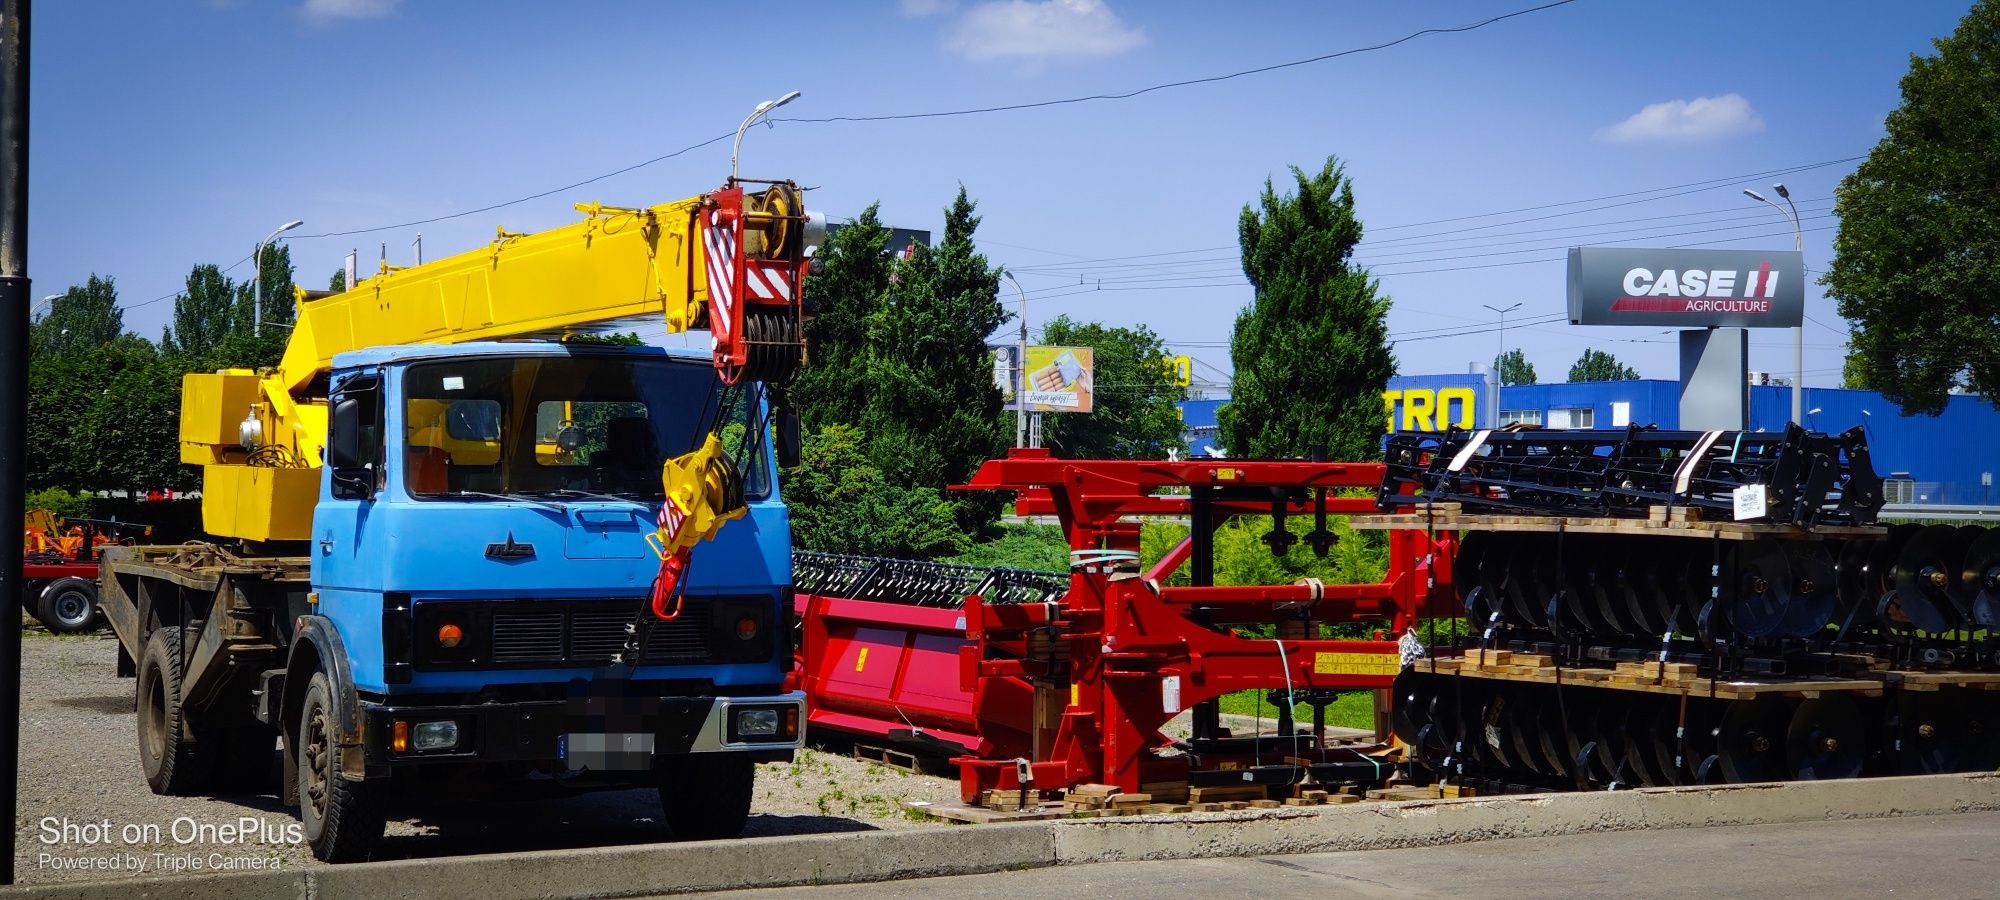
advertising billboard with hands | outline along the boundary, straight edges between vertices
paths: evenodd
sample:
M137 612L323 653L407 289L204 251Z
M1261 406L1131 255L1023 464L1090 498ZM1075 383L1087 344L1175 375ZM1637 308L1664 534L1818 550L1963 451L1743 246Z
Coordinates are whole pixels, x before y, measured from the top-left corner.
M1029 346L1027 350L1026 385L1027 410L1033 412L1092 412L1094 399L1093 366L1093 347ZM996 347L993 370L996 384L1002 392L1004 409L1015 410L1015 358L1020 350L1016 346Z

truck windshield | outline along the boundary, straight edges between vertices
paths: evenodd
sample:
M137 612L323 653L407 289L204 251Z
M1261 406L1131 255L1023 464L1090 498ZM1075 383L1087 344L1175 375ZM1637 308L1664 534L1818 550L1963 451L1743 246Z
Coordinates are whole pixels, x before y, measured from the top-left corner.
M661 468L665 459L693 450L721 417L721 436L743 477L746 496L756 499L770 494L763 434L747 440L762 417L761 386L724 390L705 362L580 355L572 356L485 357L412 365L405 375L403 470L407 490L418 498L576 500L613 498L655 502L662 498Z

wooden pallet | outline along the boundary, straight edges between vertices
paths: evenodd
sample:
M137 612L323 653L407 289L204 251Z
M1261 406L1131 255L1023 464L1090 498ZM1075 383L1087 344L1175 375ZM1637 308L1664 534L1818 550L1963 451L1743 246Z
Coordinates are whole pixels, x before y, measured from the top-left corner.
M1412 512L1353 515L1349 520L1350 527L1360 530L1567 532L1598 534L1654 535L1733 540L1883 537L1887 534L1886 526L1820 526L1810 530L1787 524L1700 520L1696 511L1686 507L1655 507L1646 519L1618 517L1474 513L1463 513L1457 504L1437 504L1433 507L1418 507Z
M1888 683L1894 684L1907 691L1936 691L1946 687L1955 687L1972 690L2000 691L2000 673L1939 672L1923 671L1886 671L1878 674Z
M1584 668L1514 665L1510 653L1505 663L1495 664L1490 654L1484 663L1465 664L1460 658L1431 659L1419 665L1426 671L1498 680L1570 685L1722 699L1749 699L1766 694L1814 697L1829 693L1879 697L1886 688L1882 678L1716 678L1694 675L1681 664L1666 664L1674 676L1669 679L1651 663L1625 663L1613 668Z
M920 757L914 754L891 748L862 744L854 744L851 749L852 759L879 764L904 771L921 774L923 770Z

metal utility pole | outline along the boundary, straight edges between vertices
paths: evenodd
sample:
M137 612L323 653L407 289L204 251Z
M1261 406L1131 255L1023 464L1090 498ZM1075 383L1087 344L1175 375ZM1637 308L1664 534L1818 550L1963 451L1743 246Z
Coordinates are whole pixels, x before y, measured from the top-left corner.
M281 234L304 224L302 220L293 220L279 227L257 244L253 252L253 336L261 336L261 284L262 280L261 255L265 248Z
M0 516L24 516L28 347L28 333L31 310L31 281L27 272L30 19L30 0L0 0ZM0 821L7 823L0 841L0 885L15 883L18 759L20 711L21 631L17 625L0 629L0 707ZM10 526L0 538L0 597L17 598L23 596L23 534Z
M1500 418L1501 407L1500 390L1504 385L1502 359L1506 352L1504 334L1506 314L1521 307L1520 301L1503 308L1482 303L1483 307L1499 314L1498 340L1499 350L1494 361L1494 388L1491 406L1493 415L1488 427L1497 428L1501 427Z
M1794 375L1792 387L1790 422L1803 425L1802 400L1803 362L1802 325L1793 326L1794 350ZM1784 183L1777 183L1772 186L1779 197L1786 200L1789 211L1753 190L1745 189L1743 193L1753 199L1771 206L1789 219L1793 227L1795 239L1795 250L1802 256L1803 250L1801 222L1795 205Z
M1017 428L1015 448L1027 447L1026 359L1028 335L1027 328L1027 299L1023 290L1011 272L1002 273L1016 289L1020 305L1020 322L1014 378Z

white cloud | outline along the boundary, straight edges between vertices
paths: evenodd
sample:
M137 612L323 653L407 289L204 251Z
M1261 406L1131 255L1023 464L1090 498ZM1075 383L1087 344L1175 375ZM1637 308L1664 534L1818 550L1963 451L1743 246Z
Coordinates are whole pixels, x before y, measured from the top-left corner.
M928 17L949 12L955 9L957 5L956 0L900 0L900 9L904 16L916 18Z
M301 10L307 18L319 22L329 22L348 19L363 19L384 17L393 12L401 0L305 0Z
M1127 25L1100 0L993 0L976 5L965 13L945 37L944 48L973 60L1011 58L1032 60L1113 56L1145 43L1144 31Z
M1598 139L1613 143L1674 142L1698 142L1754 133L1764 129L1764 120L1745 98L1733 92L1713 97L1700 97L1689 100L1672 100L1648 105L1622 122L1598 132Z

